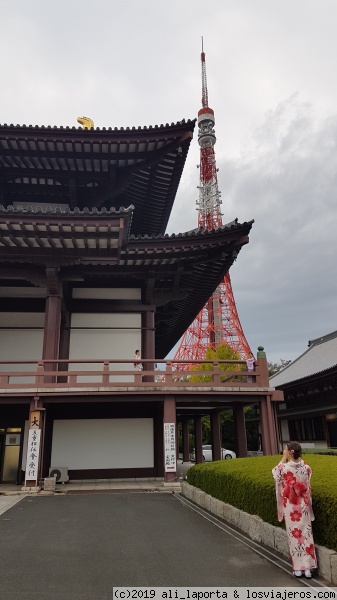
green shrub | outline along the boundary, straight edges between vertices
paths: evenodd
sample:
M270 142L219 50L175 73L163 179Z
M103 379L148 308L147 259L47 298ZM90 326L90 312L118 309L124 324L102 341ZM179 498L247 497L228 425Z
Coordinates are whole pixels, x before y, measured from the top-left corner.
M275 488L271 470L280 460L281 456L265 456L207 463L193 466L187 473L187 482L197 487L216 498L234 506L250 514L257 515L270 524L278 526L284 526L277 519ZM313 471L312 479L313 507L315 518L313 525L314 542L337 551L337 457L310 454L305 456L304 460L310 465Z
M306 449L303 451L303 455L312 454L330 455L337 456L337 448L329 448L325 449L324 448L320 449ZM305 460L305 455L304 458Z

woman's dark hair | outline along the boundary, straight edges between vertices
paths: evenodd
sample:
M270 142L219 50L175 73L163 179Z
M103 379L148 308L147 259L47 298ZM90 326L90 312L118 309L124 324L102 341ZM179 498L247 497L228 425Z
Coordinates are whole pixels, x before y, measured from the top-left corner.
M289 451L292 451L293 449L293 457L295 460L301 457L302 453L302 449L300 444L298 442L294 441L287 444L287 447Z

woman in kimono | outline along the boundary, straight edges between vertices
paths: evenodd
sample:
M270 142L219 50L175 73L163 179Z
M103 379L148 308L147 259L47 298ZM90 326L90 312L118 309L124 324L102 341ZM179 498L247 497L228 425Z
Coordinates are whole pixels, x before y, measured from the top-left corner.
M298 442L290 442L284 450L282 460L272 471L275 482L278 513L278 520L282 522L284 518L287 534L294 575L299 578L304 574L306 578L311 578L311 570L317 568L317 564L311 523L314 519L312 508L312 501L310 481L312 470L301 458L302 451L301 446Z

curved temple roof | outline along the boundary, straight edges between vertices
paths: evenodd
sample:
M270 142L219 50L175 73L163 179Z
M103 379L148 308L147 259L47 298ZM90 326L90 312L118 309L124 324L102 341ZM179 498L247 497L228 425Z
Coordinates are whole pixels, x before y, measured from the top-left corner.
M164 358L200 311L233 263L243 245L247 243L252 222L240 224L236 220L213 231L193 230L184 234L164 235L192 137L195 121L182 121L176 124L136 129L100 129L0 126L0 286L10 289L19 285L21 293L11 301L13 310L43 310L46 290L51 289L55 294L61 285L70 312L81 308L70 292L75 287L133 287L141 289L143 309L155 311L156 358ZM102 303L95 309L107 312L113 308ZM127 308L130 312L140 310L139 305ZM6 300L4 295L0 300L0 308ZM39 287L36 294L29 293Z
M196 316L235 260L242 246L247 243L252 222L240 224L235 221L216 230L203 232L198 229L179 235L130 235L134 206L122 209L71 211L26 209L22 210L0 207L0 284L7 285L16 280L20 285L46 287L46 265L52 264L58 281L66 286L109 287L141 287L144 304L155 307L156 358L164 358Z
M308 342L309 346L307 350L285 368L269 379L274 388L275 387L284 386L306 378L314 376L327 371L337 366L337 331Z
M13 205L65 205L71 208L107 208L134 205L136 209L132 224L132 234L157 234L165 232L194 130L195 120L150 127L118 129L85 129L74 127L51 127L0 125L0 204L6 207Z

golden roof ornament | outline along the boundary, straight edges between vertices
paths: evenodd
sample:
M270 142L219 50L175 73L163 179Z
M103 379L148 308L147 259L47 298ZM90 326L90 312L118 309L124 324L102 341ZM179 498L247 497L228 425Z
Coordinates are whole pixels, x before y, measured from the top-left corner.
M77 122L81 124L83 127L83 129L89 129L94 128L94 123L90 118L83 116L84 117L79 117L77 118Z

